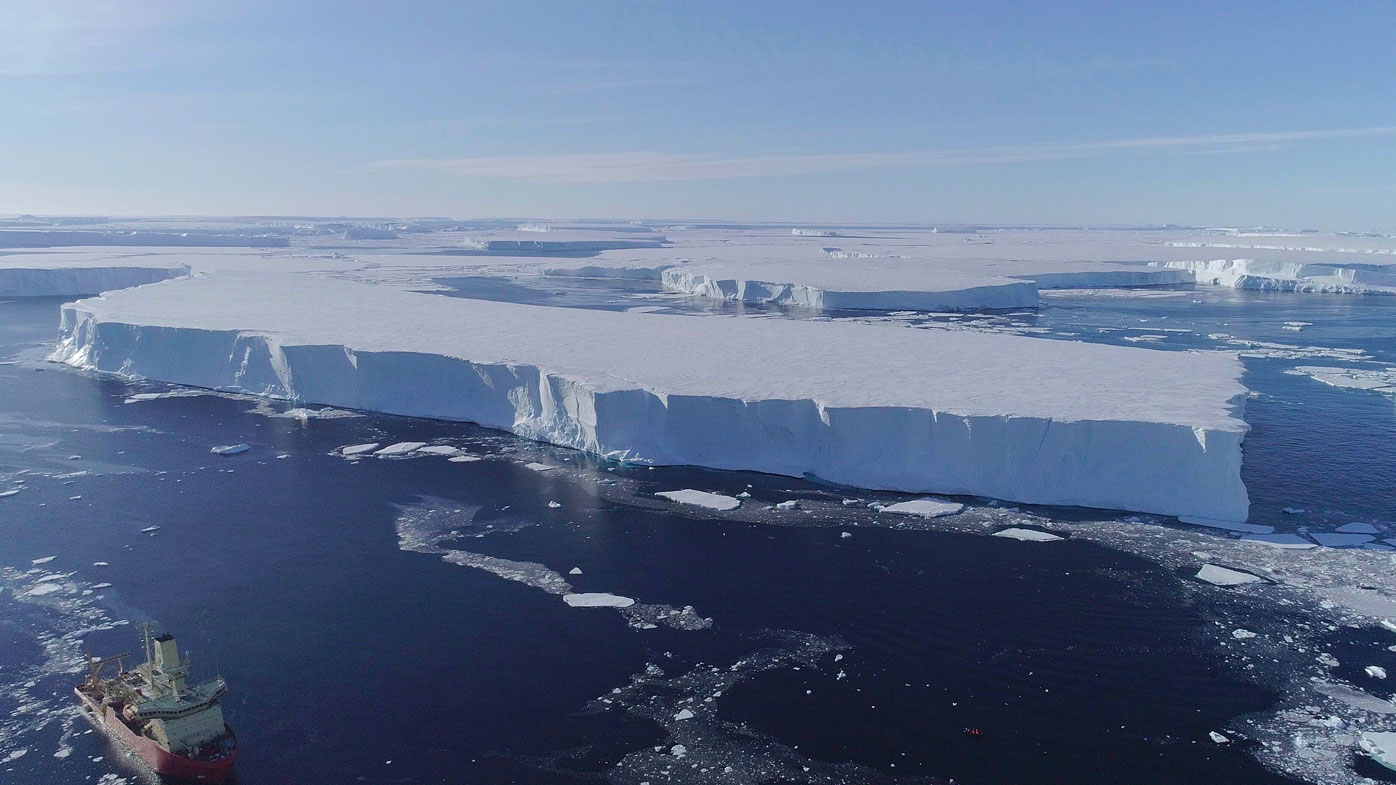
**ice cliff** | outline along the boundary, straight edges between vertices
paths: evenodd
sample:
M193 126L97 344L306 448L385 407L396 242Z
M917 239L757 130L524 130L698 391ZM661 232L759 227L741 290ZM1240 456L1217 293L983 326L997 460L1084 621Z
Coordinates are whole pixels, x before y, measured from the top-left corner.
M0 256L0 297L74 296L92 294L142 285L188 275L191 268L181 264L149 265L76 265L69 263L64 266L6 266Z

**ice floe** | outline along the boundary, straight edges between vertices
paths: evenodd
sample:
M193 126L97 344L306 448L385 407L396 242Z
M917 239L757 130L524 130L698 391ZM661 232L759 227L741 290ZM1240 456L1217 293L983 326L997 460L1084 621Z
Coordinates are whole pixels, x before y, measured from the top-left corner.
M1379 370L1321 366L1299 366L1285 372L1289 374L1307 376L1330 386L1376 392L1396 396L1396 366Z
M690 489L658 492L654 495L685 505L696 506L718 511L728 511L738 509L741 505L741 501L734 497L721 494Z
M595 607L626 608L635 604L635 599L608 593L596 592L589 593L572 593L564 594L562 598L570 607Z
M1013 527L994 532L992 536L1003 537L1025 541L1042 542L1058 541L1065 538L1058 535L1035 529Z
M1232 586L1264 581L1261 577L1243 571L1235 570L1211 564L1204 564L1195 577L1203 581L1219 586Z
M379 443L375 442L352 445L348 445L338 448L338 452L342 455L347 456L361 455L370 452L379 448Z
M243 443L238 444L218 446L211 448L210 452L217 455L224 456L229 456L239 454L250 450L250 445Z
M1366 732L1361 735L1360 744L1361 750L1383 767L1396 771L1396 732Z
M382 448L374 452L374 456L387 457L402 456L415 451L425 446L426 442L410 442L398 442Z
M895 503L881 507L879 512L919 516L925 518L931 518L957 514L965 508L963 504L930 498L923 498L914 500Z

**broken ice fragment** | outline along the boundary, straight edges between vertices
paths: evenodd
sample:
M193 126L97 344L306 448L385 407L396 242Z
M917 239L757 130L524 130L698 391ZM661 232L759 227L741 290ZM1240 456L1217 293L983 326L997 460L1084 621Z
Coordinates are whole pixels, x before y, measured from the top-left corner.
M1388 676L1386 670L1380 666L1366 666L1364 671L1367 676L1378 679L1384 679Z
M690 489L683 490L658 492L657 496L682 504L697 506L719 511L728 511L736 509L741 506L741 500L730 496Z
M250 445L243 443L238 444L212 447L210 451L214 454L222 456L227 456L239 454L250 450Z
M570 607L601 607L624 608L629 607L635 604L635 599L608 593L571 593L563 595L563 599Z
M1226 736L1216 731L1209 732L1210 739L1214 742L1220 744L1229 743L1230 739Z
M1048 532L1032 529L1016 528L1010 528L994 532L992 536L1010 538L1024 541L1043 542L1058 541L1065 538Z
M1195 577L1203 581L1219 586L1232 586L1263 581L1260 577L1247 572L1230 569L1206 563L1198 572Z
M910 515L915 515L928 518L938 517L956 514L964 510L964 505L952 502L947 502L931 498L923 498L889 505L882 507L879 512Z
M357 455L369 452L378 448L380 443L369 443L353 445L349 445L339 448L340 455L348 456Z
M400 442L388 446L376 451L373 455L387 457L405 455L425 446L426 442Z

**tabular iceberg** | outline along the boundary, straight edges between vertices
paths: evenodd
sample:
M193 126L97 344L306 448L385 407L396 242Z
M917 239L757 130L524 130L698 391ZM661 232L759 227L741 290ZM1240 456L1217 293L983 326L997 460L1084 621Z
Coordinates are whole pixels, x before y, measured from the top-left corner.
M53 266L31 265L9 267L0 258L0 296L15 297L70 296L88 295L147 284L188 275L190 266L181 264L83 265L66 261Z
M605 312L459 299L321 277L228 271L125 290L65 305L56 359L76 366L210 388L236 390L328 405L481 423L530 438L629 460L806 475L859 487L985 496L1031 503L1074 505L1234 520L1246 519L1249 504L1239 474L1244 433L1242 366L1233 354L1169 352L983 333L930 331L848 323Z

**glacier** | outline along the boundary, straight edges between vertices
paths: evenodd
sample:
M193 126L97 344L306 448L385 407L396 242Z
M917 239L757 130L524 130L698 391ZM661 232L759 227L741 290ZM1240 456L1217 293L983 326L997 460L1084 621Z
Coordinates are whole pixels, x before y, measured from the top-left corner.
M1172 352L982 333L945 333L841 322L662 315L560 308L442 297L334 277L223 270L114 292L64 305L56 360L81 368L318 404L477 423L525 437L624 460L758 471L878 489L991 497L1021 502L1081 506L1238 521L1247 518L1248 499L1239 475L1244 434L1242 367L1234 352Z

